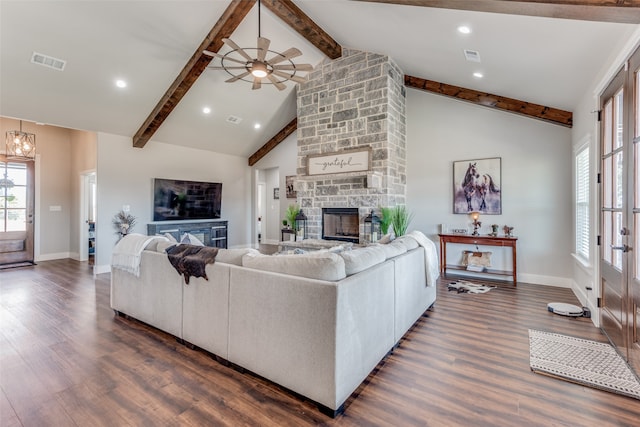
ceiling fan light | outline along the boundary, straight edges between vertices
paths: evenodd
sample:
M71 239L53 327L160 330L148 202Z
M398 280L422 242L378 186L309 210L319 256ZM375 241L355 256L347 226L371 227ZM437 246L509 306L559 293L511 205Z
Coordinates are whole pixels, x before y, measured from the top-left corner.
M267 76L268 72L267 67L265 63L258 61L256 61L252 63L251 69L251 73L254 77L259 78L263 78Z

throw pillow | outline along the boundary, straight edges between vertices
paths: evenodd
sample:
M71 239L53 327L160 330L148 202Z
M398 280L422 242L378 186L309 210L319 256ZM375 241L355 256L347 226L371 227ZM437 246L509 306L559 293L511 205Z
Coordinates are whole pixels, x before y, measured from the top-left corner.
M204 245L200 240L190 233L184 233L180 241L181 244L190 244L196 246L204 246Z
M164 232L164 237L166 237L170 242L174 243L178 243L177 239L170 233L166 232L165 234Z

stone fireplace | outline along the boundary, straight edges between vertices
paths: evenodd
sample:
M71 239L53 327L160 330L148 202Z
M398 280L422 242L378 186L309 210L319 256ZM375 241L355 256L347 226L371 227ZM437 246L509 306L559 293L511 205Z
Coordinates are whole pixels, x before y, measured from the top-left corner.
M358 240L364 241L364 220L374 209L380 216L379 207L405 203L406 187L406 142L404 73L388 56L350 49L343 49L343 56L336 60L326 60L310 73L308 82L299 86L297 97L298 126L297 130L298 152L297 177L296 181L297 201L307 217L308 238L329 238L323 230L323 209L350 208L358 216L357 231L351 225L349 233L358 235ZM360 150L370 150L369 166L356 172L327 173L309 172L308 165L310 159L318 156L353 152Z

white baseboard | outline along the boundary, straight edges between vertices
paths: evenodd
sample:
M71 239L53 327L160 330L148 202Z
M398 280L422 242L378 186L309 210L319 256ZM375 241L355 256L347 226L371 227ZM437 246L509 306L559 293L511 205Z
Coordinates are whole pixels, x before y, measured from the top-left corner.
M572 288L572 279L568 278L564 278L552 276L548 276L529 274L518 274L518 282L528 283L540 285L551 286L566 288Z
M599 308L595 306L593 302L589 300L587 295L582 287L581 287L574 281L572 281L572 290L580 302L583 307L588 307L591 313L591 320L595 327L600 327L600 315Z
M58 253L42 254L38 255L35 259L36 262L45 261L56 260L61 259L72 258L71 253L69 252L61 252L63 253Z

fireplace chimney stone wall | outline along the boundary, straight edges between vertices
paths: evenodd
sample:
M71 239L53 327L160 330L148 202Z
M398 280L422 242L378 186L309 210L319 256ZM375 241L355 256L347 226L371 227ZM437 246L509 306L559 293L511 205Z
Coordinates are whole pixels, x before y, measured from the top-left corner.
M388 56L344 48L342 57L336 60L326 60L312 71L307 82L299 86L297 96L298 126L297 130L298 150L297 181L297 201L308 219L308 238L321 238L322 208L358 207L360 219L360 242L364 237L364 219L371 211L383 206L392 206L405 203L406 191L406 130L404 73ZM354 172L307 176L307 156L339 152L345 150L362 149L371 147L371 170L364 172Z

